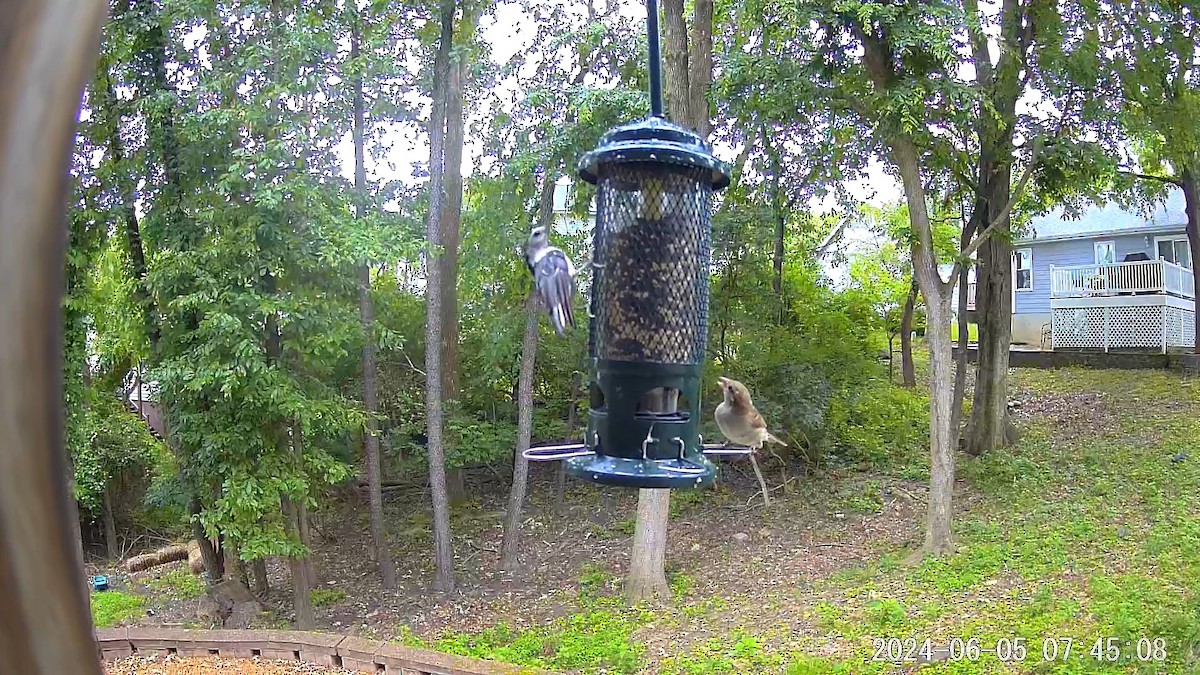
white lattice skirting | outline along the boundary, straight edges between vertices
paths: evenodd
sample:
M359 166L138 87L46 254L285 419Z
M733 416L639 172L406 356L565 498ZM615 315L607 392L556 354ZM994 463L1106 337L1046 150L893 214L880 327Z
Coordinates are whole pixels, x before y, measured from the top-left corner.
M1195 341L1194 310L1165 304L1159 305L1122 306L1054 307L1052 319L1053 349L1068 348L1109 350L1123 348L1157 348L1163 350L1174 347L1191 349Z

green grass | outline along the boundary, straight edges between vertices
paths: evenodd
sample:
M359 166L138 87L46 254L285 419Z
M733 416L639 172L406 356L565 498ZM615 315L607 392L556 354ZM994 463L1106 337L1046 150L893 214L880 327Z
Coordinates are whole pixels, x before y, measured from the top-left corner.
M145 605L145 599L141 596L114 590L93 592L90 599L93 624L97 628L105 628L114 626L131 619L141 614Z
M197 598L205 592L204 584L198 576L192 574L185 566L149 580L146 583L147 588L157 593L164 594L176 599L192 599Z
M647 620L638 610L624 607L620 600L606 599L592 602L587 610L559 619L545 626L517 629L502 623L476 634L448 633L425 645L439 651L467 656L497 660L514 664L560 671L585 670L589 672L623 673L630 674L638 672L643 662L644 647L632 641L633 631Z

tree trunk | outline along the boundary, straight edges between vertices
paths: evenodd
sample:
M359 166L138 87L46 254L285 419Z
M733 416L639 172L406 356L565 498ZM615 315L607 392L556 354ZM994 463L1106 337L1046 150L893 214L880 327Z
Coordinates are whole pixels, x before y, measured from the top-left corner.
M979 88L987 94L993 113L979 116L977 131L979 146L978 194L985 204L976 203L976 231L981 234L1006 211L1012 193L1013 139L1016 117L1016 104L1025 87L1021 80L1022 67L1032 43L1034 17L1027 14L1028 4L1012 1L1002 3L999 21L1001 29L1000 42L1006 46L994 68L986 40L976 21L980 14L978 3L973 0L966 7L969 19L968 29ZM1012 284L1011 261L1013 252L1008 232L1010 227L1006 223L995 231L979 250L976 278L976 311L978 330L976 381L971 417L967 426L965 451L976 456L1006 445L1012 425L1007 413L1007 375L1011 342Z
M258 558L250 562L251 573L254 583L254 590L256 595L261 599L265 599L270 592L270 588L265 561L263 558Z
M518 566L517 554L519 545L521 513L527 490L528 470L528 460L523 457L523 452L530 447L532 435L533 401L533 383L539 324L539 308L532 294L526 301L526 316L518 381L518 405L517 438L514 462L513 478L507 507L501 552L500 568L504 571L514 571Z
M953 552L952 532L953 507L952 503L955 475L955 443L952 437L951 418L951 375L952 353L949 337L950 301L949 296L932 299L926 295L928 318L926 334L931 370L930 413L931 435L931 473L927 527L924 551L936 555Z
M964 450L973 457L1006 446L1007 416L1007 376L1011 338L1011 267L1012 246L1004 237L992 236L981 246L977 276L977 323L979 327L978 354L972 414L968 426ZM989 213L993 219L1007 202L1007 190L1003 190L1003 196L994 195L989 204Z
M924 553L936 555L953 551L952 530L954 471L954 450L950 436L951 388L950 296L939 275L925 193L920 173L918 152L910 139L900 138L892 142L893 155L902 180L913 232L912 253L913 272L917 280L927 308L926 342L930 358L930 439L931 471L927 526Z
M665 104L671 121L682 126L689 127L693 126L693 116L691 112L691 103L688 43L686 22L684 15L684 0L662 0L664 43L662 53L665 96Z
M117 532L113 500L111 492L111 486L106 483L103 495L103 520L108 559L111 563L119 560L120 552L117 539Z
M669 515L670 489L640 489L630 565L625 581L624 594L632 602L658 597L664 599L670 599L670 589L665 572L665 556Z
M312 630L316 625L314 610L311 598L311 588L306 561L306 556L289 557L289 564L291 576L293 593L293 605L295 613L295 625L298 630ZM292 500L286 497L281 497L281 507L291 527L295 528L298 534L301 530L299 512Z
M711 84L713 68L712 35L714 20L714 0L694 0L693 5L694 12L688 56L688 89L690 122L701 137L707 139L712 129L708 97ZM666 0L674 4L675 0Z
M784 313L784 305L782 289L782 283L785 249L786 217L784 212L781 182L782 169L779 150L767 140L771 160L772 176L772 209L775 221L772 288L779 310L777 318L779 325L783 325ZM770 139L769 135L764 128L763 135L764 139Z
M902 374L903 386L913 389L916 385L912 346L912 334L914 314L918 291L918 283L917 276L914 271L911 279L909 292L903 309L900 333L901 340Z
M1180 178L1185 200L1186 228L1189 244L1192 273L1196 288L1200 289L1200 231L1200 181L1192 166L1184 165L1180 172ZM1200 354L1200 311L1196 311L1195 316L1195 340L1192 353Z
M382 500L379 437L377 414L378 410L377 389L376 348L374 337L374 307L370 292L371 283L369 263L364 262L359 271L359 313L364 335L362 359L363 381L363 401L367 422L363 435L365 466L367 476L369 517L373 554L379 569L382 587L389 590L397 588L396 571L386 539ZM353 141L355 162L356 215L361 220L365 217L366 205L365 148L365 107L362 79L360 74L355 80ZM356 14L352 27L350 57L356 60L360 54L360 17Z
M464 139L463 85L467 69L466 60L452 58L445 96L446 131L444 151L444 182L446 193L446 203L441 215L441 280L442 298L441 305L442 329L442 398L444 402L457 401L459 393L459 365L458 360L459 314L457 286L461 237L461 216L463 196L463 180L461 168ZM459 504L467 500L463 468L451 465L447 469L447 491L450 504ZM463 24L472 21L464 8Z
M525 324L515 400L518 408L516 447L513 468L513 477L506 514L501 553L501 569L514 572L518 566L517 554L520 536L520 517L527 490L528 474L528 461L523 456L523 452L529 448L532 440L533 412L533 393L540 312L540 308L535 296L531 293L525 301ZM558 165L546 166L539 194L538 225L549 228L553 222L553 201Z
M189 511L191 518L192 533L200 549L205 570L208 574L210 584L215 584L223 578L223 566L219 557L201 522L200 518L202 507L199 499L193 496L189 501Z
M958 338L958 352L956 358L952 404L951 430L956 450L962 444L961 420L968 364L969 332L969 324L967 308L969 268L965 261L956 279L958 292L957 296ZM965 249L970 243L978 228L978 218L972 218L965 223L960 241L960 251Z
M374 558L378 566L383 589L397 588L396 570L387 541L382 500L381 471L378 422L376 418L378 410L375 354L376 350L373 334L374 308L370 293L370 269L365 264L360 270L359 298L360 302L360 317L364 331L363 360L364 408L369 420L363 435L364 441L365 469L367 474L370 530Z
M442 211L446 207L445 174L446 106L452 44L455 0L441 0L441 33L435 64L434 104L429 126L430 160L429 207L426 220L426 232L429 245L426 262L427 285L426 292L427 315L425 360L426 380L427 450L432 500L434 553L436 571L433 586L435 590L447 592L454 590L454 578L443 438L443 408L442 343L442 266L440 262Z

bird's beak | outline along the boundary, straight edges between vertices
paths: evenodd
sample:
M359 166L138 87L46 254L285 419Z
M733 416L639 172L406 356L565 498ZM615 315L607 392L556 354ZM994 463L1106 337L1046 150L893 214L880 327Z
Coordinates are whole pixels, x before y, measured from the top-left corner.
M729 381L728 378L724 377L718 377L718 381L721 386L723 387L727 385Z

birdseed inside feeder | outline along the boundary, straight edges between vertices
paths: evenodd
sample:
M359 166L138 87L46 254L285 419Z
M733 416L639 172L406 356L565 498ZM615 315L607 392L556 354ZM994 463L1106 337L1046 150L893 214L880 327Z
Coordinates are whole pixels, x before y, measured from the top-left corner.
M707 339L711 195L729 185L727 167L714 157L698 134L653 115L648 119L611 129L580 162L580 177L598 187L593 259L594 271L589 317L591 372L588 421L585 443L592 454L567 459L567 473L594 482L634 487L678 488L702 486L715 476L715 466L704 456L699 431L701 382Z

